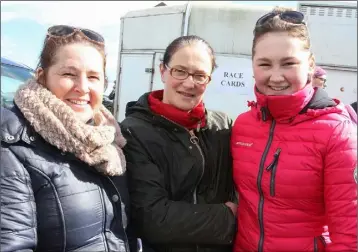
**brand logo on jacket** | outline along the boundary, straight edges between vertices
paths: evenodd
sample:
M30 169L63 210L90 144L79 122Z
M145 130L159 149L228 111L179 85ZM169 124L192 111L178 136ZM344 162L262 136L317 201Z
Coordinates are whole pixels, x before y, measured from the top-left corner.
M250 147L254 144L252 143L250 143L238 141L237 143L236 141L236 145L244 146L246 147Z

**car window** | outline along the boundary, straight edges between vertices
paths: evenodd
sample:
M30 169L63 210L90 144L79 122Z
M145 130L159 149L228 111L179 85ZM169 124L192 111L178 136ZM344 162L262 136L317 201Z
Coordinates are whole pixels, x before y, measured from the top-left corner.
M24 81L23 80L15 79L10 77L4 76L2 74L1 79L1 92L4 93L13 93L17 91L18 87L24 83Z
M34 73L33 72L31 69L21 67L5 64L1 64L1 76L8 76L17 79L26 80L31 77L32 77Z
M34 73L29 69L14 66L5 64L1 64L1 103L11 103L13 99L15 93L20 86L30 78L34 77Z

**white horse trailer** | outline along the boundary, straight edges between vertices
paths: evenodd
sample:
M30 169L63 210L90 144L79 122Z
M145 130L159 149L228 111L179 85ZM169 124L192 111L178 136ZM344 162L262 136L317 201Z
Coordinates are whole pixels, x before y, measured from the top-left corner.
M315 57L316 63L327 71L327 91L330 96L339 99L345 103L349 104L357 100L357 1L344 2L302 1L298 5L298 9L305 14L305 18L307 21L311 39L312 47Z
M259 17L273 8L266 6L244 6L233 3L229 4L217 2L207 3L190 3L176 6L155 7L148 9L129 12L121 18L121 30L118 62L116 94L114 111L116 118L120 121L124 120L126 104L130 101L137 100L143 93L164 88L160 78L159 65L165 49L173 39L183 35L197 35L208 41L214 49L218 67L213 73L212 80L207 89L204 99L207 108L225 112L234 118L239 114L248 110L247 101L254 99L253 87L254 83L251 58L251 50L254 24ZM327 90L332 97L336 97L347 103L356 101L357 66L356 49L357 51L356 24L357 11L356 7L348 5L317 4L313 5L309 2L299 4L298 8L304 12L308 21L314 50L318 65L322 65L328 72ZM344 91L340 91L343 86Z

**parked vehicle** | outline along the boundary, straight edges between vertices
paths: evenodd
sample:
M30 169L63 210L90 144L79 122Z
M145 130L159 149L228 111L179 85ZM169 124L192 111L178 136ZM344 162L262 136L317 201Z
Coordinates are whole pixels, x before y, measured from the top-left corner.
M211 44L215 52L218 66L212 76L212 80L207 89L204 101L207 108L224 112L235 118L239 114L248 110L247 101L254 100L254 82L251 57L252 33L256 20L264 14L271 10L274 6L252 6L218 2L203 3L197 2L182 5L157 7L129 12L121 18L121 25L116 92L114 111L117 120L122 121L125 115L126 104L130 101L137 100L141 94L163 88L159 70L159 65L163 55L165 47L175 38L184 35L196 35L202 37ZM357 2L346 2L298 1L297 9L304 13L311 36L313 51L315 53L316 63L327 71L327 86L326 90L331 97L340 99L344 104L349 104L356 100L357 90Z
M17 89L29 79L34 76L34 70L26 65L18 63L8 59L1 57L1 106L12 106L15 93Z
M115 88L115 82L116 82L115 80L113 84L113 82L108 83L107 89L106 90L103 96L103 100L102 104L113 114L114 110L114 106Z

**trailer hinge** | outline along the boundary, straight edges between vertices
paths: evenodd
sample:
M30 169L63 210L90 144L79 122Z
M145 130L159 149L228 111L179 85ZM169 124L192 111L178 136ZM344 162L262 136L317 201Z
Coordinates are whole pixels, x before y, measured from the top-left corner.
M154 72L154 68L145 68L145 72L148 73L153 73Z

